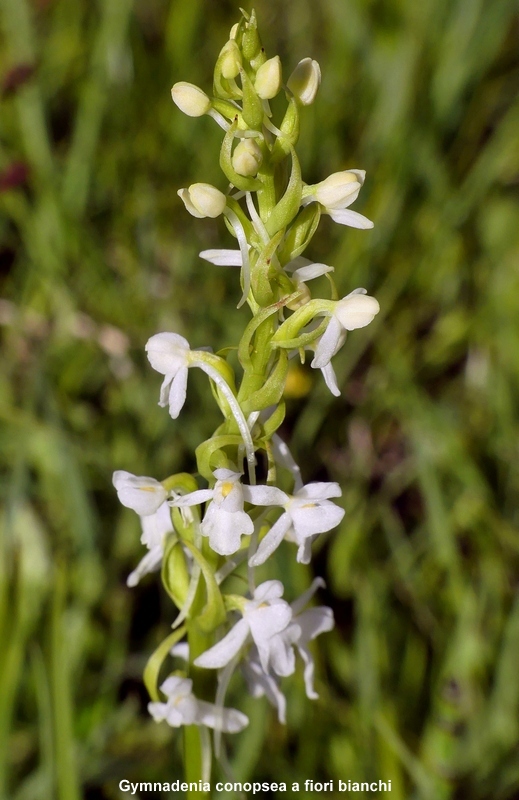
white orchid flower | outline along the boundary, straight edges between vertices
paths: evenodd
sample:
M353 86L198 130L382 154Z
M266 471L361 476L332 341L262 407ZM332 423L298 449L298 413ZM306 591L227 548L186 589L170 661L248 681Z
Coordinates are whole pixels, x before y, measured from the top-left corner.
M188 371L189 367L197 367L201 369L211 378L225 398L236 421L245 446L250 473L255 462L254 447L250 431L240 406L233 392L217 368L204 359L203 352L191 349L187 340L179 334L165 332L156 334L149 339L145 347L151 366L161 374L165 376L160 391L159 405L164 407L169 405L169 412L173 420L177 418L185 402L186 396Z
M167 696L167 702L152 702L147 705L150 713L157 722L165 720L173 727L179 727L183 725L202 725L229 733L235 733L241 731L247 726L249 721L246 715L235 709L222 709L211 703L197 699L192 692L192 680L171 675L161 686L161 691Z
M357 212L352 211L348 208L357 198L365 179L365 170L352 169L345 171L334 173L318 184L305 187L303 191L302 205L305 206L312 202L317 202L321 204L323 213L328 214L337 223L361 229L368 229L373 228L373 222Z
M133 510L142 517L154 514L164 502L167 497L167 492L160 482L152 478L141 476L136 476L129 472L122 470L118 470L113 473L112 482L117 491L119 501L125 506Z
M355 290L341 300L336 302L334 310L326 330L320 339L315 350L315 354L311 367L322 369L328 365L331 359L341 347L346 337L346 332L367 326L374 318L380 309L378 301L367 294L365 289L361 288ZM333 370L327 374L334 376Z
M181 508L187 506L196 505L210 500L200 527L201 534L208 537L212 549L221 555L231 555L240 548L242 536L253 534L254 524L249 514L244 511L244 501L254 505L268 506L282 503L284 493L276 487L243 485L240 480L241 474L232 470L221 468L213 473L216 479L215 488L198 490L172 500L170 504Z
M161 566L164 551L165 539L168 534L174 531L170 508L167 502L164 502L154 514L140 517L142 529L141 542L147 547L149 552L143 557L135 569L130 574L127 579L127 586L132 587L136 586L144 575L158 570Z
M177 418L185 402L187 386L188 369L191 364L191 349L186 339L177 333L159 333L150 338L145 347L151 366L161 374L165 376L160 392L159 406L164 407L169 404L169 412L173 420Z
M338 525L344 516L344 510L330 501L330 497L339 497L342 493L338 484L334 482L327 483L311 483L304 486L293 495L285 494L285 500L283 504L285 511L272 527L261 542L255 554L249 560L250 567L256 567L264 563L277 548L285 538L298 544L297 561L303 563L309 563L311 556L311 545L315 536L321 533L329 531Z
M258 649L253 645L242 665L242 669L246 680L248 689L251 695L256 698L265 696L272 706L277 709L278 715L278 719L281 724L286 724L286 699L279 687L279 679L263 671L259 657Z
M252 600L244 602L243 618L239 620L223 639L196 659L193 663L197 666L213 669L224 667L235 657L248 640L252 639L257 649L260 663L264 672L268 673L270 669L278 675L284 676L292 674L295 669L295 657L292 649L293 639L300 635L296 625L288 637L280 638L279 634L287 629L292 619L292 608L287 602L281 599L284 589L282 582L275 580L269 580L259 585L254 592Z

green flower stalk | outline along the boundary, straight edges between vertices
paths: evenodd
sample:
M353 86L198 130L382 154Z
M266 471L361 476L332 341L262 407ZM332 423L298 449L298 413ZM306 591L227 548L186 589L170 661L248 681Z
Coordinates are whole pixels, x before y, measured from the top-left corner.
M355 168L335 173L314 185L304 184L296 151L302 110L314 100L322 78L318 63L308 57L300 61L284 86L279 56L267 58L258 33L255 13L243 14L216 60L212 97L190 82L175 83L171 95L179 110L191 117L211 116L224 131L219 160L227 185L197 183L177 191L188 212L199 219L221 217L238 244L235 249L205 250L199 255L211 264L239 269L241 292L238 307L247 304L250 311L237 351L240 368L238 376L225 355L194 347L175 331L152 334L145 348L152 367L164 377L159 402L176 420L185 402L190 367L204 371L223 420L211 437L196 448L197 478L183 473L159 481L118 470L113 479L120 501L140 515L147 554L127 580L133 587L145 574L160 569L164 587L178 611L171 634L149 659L144 678L151 698L149 709L155 720L183 727L186 779L208 788L213 756L222 756L222 733L237 733L249 723L242 711L225 707L225 691L236 668L241 666L252 696L266 696L284 723L287 707L279 682L296 671L296 653L302 657L307 697L316 698L309 642L333 627L332 611L325 607L304 608L322 582L318 579L303 597L287 603L281 581L267 580L256 586L255 569L269 562L283 542L294 543L297 562L308 564L314 538L338 526L345 512L332 501L342 493L336 482L303 484L300 469L277 432L286 414L283 396L291 356L313 352L311 367L320 370L331 393L341 395L331 361L351 331L368 325L380 309L376 300L358 288L341 299L332 277L333 268L304 258L324 213L340 224L366 229L372 227L370 220L348 208L358 197L366 173ZM226 578L246 567L248 590L243 596L225 593ZM325 274L331 286L330 299L313 297L309 282ZM269 101L282 92L287 109L278 123L273 119ZM290 492L278 485L280 467L292 476ZM257 455L263 452L267 478L257 475ZM159 673L164 666L171 674L158 686ZM217 688L214 670L221 670ZM214 730L213 744L207 730Z

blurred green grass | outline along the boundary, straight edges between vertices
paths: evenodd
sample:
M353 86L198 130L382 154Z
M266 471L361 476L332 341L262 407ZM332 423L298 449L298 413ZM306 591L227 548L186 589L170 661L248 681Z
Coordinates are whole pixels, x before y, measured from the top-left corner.
M256 5L267 53L280 54L287 71L307 54L318 59L324 72L321 93L306 115L300 150L308 182L345 167L367 168L368 178L358 208L377 223L372 234L324 225L310 256L334 265L342 293L364 284L383 307L377 323L352 335L336 361L344 397L332 399L317 379L309 395L291 401L286 429L307 480L327 476L343 485L344 523L320 548L313 568L329 582L323 598L334 607L338 627L318 652L318 703L306 702L300 679L287 687L290 725L281 729L264 703L247 698L237 681L234 700L251 715L251 727L233 746L237 779L392 779L394 800L513 800L519 793L518 441L519 335L519 135L517 16L513 0L331 0L259 1ZM193 449L219 423L203 382L190 376L189 402L178 425L157 406L158 379L144 362L143 347L150 334L167 329L185 333L194 345L236 343L246 312L227 313L237 299L235 276L201 263L196 253L223 240L217 223L187 219L175 189L201 179L223 185L217 165L219 133L209 121L183 118L170 103L169 88L178 79L210 87L213 61L239 11L232 3L169 0L0 0L0 283L1 287L0 442L2 550L0 562L0 797L14 800L118 798L118 780L170 780L180 775L179 735L147 719L141 676L146 657L168 630L172 613L152 577L130 593L124 579L141 554L137 519L116 504L110 474L118 467L159 477L193 467ZM291 562L292 553L277 566L293 594L311 578Z

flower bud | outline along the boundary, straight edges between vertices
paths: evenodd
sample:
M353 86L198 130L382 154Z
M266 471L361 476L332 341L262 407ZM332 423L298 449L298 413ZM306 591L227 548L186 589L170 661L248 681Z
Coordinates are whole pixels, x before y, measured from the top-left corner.
M221 51L218 59L221 72L221 75L226 79L235 79L239 73L242 61L241 53L235 39L230 39L224 46Z
M178 82L172 87L171 92L173 101L182 112L191 117L198 117L207 114L211 108L211 102L208 96L199 88L193 84L186 82Z
M350 331L367 326L379 312L380 308L378 301L373 297L365 294L353 293L337 302L334 315L339 321L343 328Z
M254 140L249 138L240 141L236 147L232 156L232 166L238 174L247 177L256 175L263 159L262 153L260 148Z
M181 189L177 192L189 213L198 218L202 218L206 217L215 218L222 214L226 206L227 200L226 196L215 187L209 184L203 183L195 183L188 188Z
M317 201L327 208L333 209L344 208L354 202L364 182L365 174L365 170L353 170L334 173L323 181L316 185L314 194Z
M260 66L256 74L254 85L255 90L260 98L266 100L271 99L276 96L280 89L282 77L282 70L281 63L279 56L275 56Z
M289 78L287 84L288 88L302 105L310 105L314 100L321 81L321 72L318 62L309 58L305 58L299 62Z

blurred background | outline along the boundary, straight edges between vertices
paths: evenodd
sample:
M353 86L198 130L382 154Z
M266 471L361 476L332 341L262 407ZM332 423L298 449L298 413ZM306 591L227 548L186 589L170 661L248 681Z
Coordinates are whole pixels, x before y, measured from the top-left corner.
M341 529L321 539L312 567L296 566L292 549L280 552L276 567L294 598L317 573L328 581L318 598L335 609L336 631L321 638L316 651L318 702L306 701L301 674L286 683L289 725L282 728L265 700L252 700L237 677L229 699L251 716L251 726L229 744L237 780L391 780L393 800L512 800L519 797L519 507L519 210L518 18L514 0L258 0L256 7L267 55L281 55L286 77L301 57L312 56L322 64L323 80L315 105L305 111L300 153L307 183L348 167L367 169L367 181L355 208L375 221L373 232L341 228L325 218L307 256L334 265L342 296L361 285L379 299L382 311L370 328L353 333L335 361L343 396L334 399L311 369L299 368L290 375L286 437L306 478L340 481L346 513ZM248 311L233 311L239 296L235 272L209 266L196 255L202 248L233 245L220 223L188 217L175 190L199 180L225 187L217 161L221 133L210 119L187 119L170 103L171 84L185 79L210 91L214 61L240 11L233 3L176 0L0 0L0 442L2 550L0 554L0 798L12 800L109 800L122 797L118 781L170 781L181 776L180 733L149 719L141 676L148 656L169 631L174 610L155 575L129 591L124 580L143 554L137 515L119 506L110 479L115 468L159 478L194 467L193 450L220 422L203 376L191 375L188 403L177 423L157 403L160 378L145 361L144 344L156 331L173 330L188 336L192 346L236 344Z

